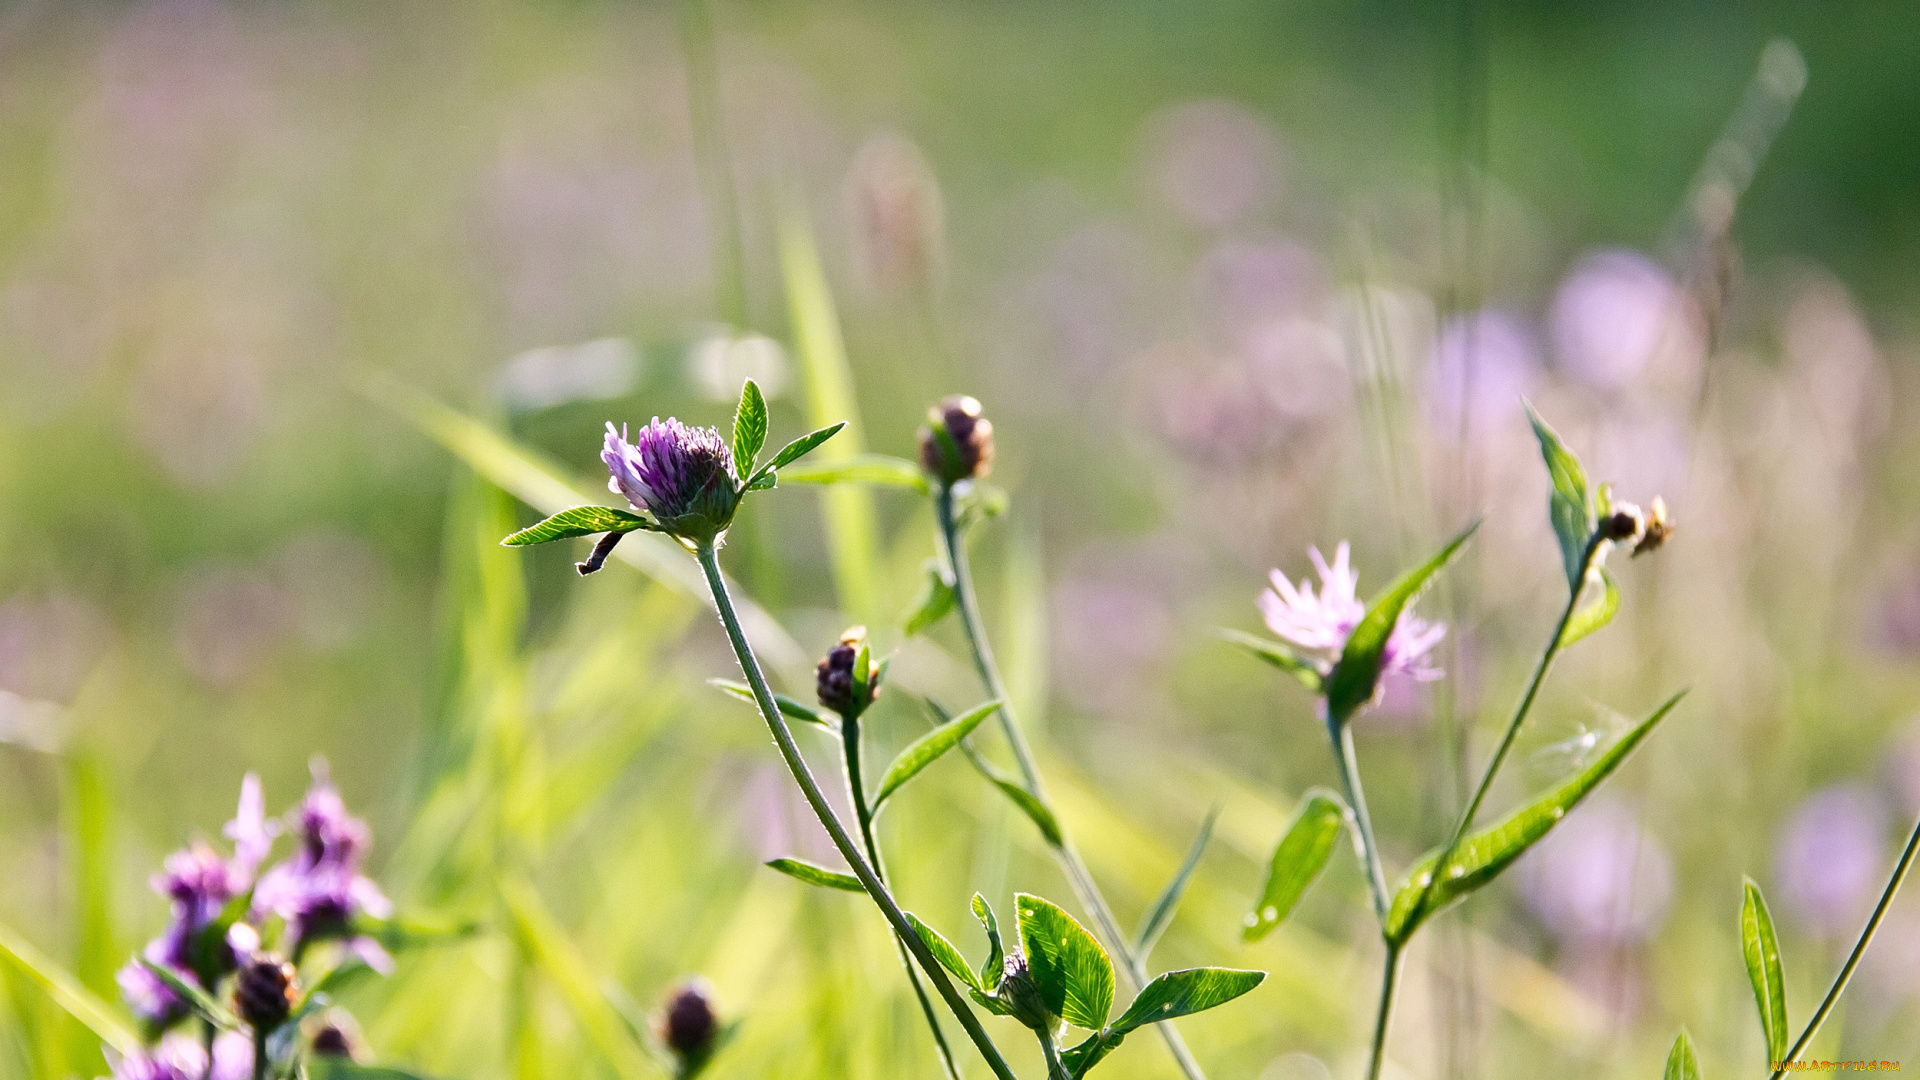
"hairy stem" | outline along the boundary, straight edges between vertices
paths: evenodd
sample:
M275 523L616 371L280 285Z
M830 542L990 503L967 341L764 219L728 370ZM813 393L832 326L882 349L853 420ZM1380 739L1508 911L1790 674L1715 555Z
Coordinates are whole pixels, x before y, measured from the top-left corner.
M842 716L843 773L860 836L877 878L886 883L886 870L873 825L873 815L865 791L861 765L862 737L859 719L857 714ZM962 1080L934 1008L920 980L904 941L896 935L896 949L933 1038L946 1075L952 1080Z
M958 529L952 487L942 485L935 495L941 545L951 575L957 604L976 670L988 694L1002 704L995 714L1016 759L1024 787L1035 798L1052 810L1036 760L1022 729L985 632L963 542ZM1148 982L1147 971L1062 823L1060 827L1061 842L1052 849L1081 905L1095 921L1098 933L1117 960L1123 976L1136 992ZM1206 1080L1205 1075L1171 1022L1154 1023L1187 1080Z
M1372 1039L1367 1076L1369 1080L1379 1080L1383 1066L1386 1038L1395 997L1401 962L1400 946L1388 943L1383 970L1381 990Z
M1370 893L1377 917L1384 935L1390 902L1387 884L1360 777L1349 721L1345 719L1329 719L1329 730L1347 800L1354 814L1364 856Z
M1849 956L1812 1019L1794 1044L1785 1060L1774 1065L1779 1066L1790 1065L1799 1059L1836 1006L1892 904L1914 862L1920 847L1920 821L1915 827L1878 903ZM1776 1067L1769 1080L1781 1080L1787 1070L1783 1067Z
M972 1011L845 829L804 760L742 629L719 567L716 547L712 541L701 544L696 553L730 641L762 715L793 778L844 860L919 964L999 1080L1018 1080Z

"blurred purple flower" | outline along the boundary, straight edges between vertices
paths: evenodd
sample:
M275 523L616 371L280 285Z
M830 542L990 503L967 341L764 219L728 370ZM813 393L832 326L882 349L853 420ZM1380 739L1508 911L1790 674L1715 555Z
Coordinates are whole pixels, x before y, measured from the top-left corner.
M296 958L305 947L319 940L345 939L348 949L382 974L391 970L391 959L374 939L355 933L354 922L359 917L385 918L391 914L391 904L377 886L360 872L371 837L363 821L351 816L328 778L323 760L315 759L312 787L296 812L293 824L299 846L292 856L263 873L254 893L254 910L275 914L286 920Z
M1221 228L1245 216L1273 193L1278 181L1278 149L1276 139L1261 118L1236 102L1212 100L1183 104L1163 110L1148 121L1149 166L1155 192L1189 223L1206 228Z
M17 595L0 605L0 688L25 698L69 702L111 639L111 628L103 614L80 597L58 592L38 597L28 594Z
M182 1032L166 1035L155 1047L110 1060L113 1080L247 1080L253 1073L253 1048L247 1036L236 1032L223 1032L213 1042L211 1069L209 1069L208 1054L199 1037Z
M1858 784L1840 784L1821 789L1804 799L1785 825L1776 844L1774 867L1782 906L1799 923L1815 933L1834 934L1853 931L1878 893L1888 867L1883 854L1887 821L1885 808L1875 791Z
M1542 368L1537 341L1531 328L1514 313L1489 307L1450 321L1441 329L1430 356L1427 373L1429 416L1441 435L1454 436L1464 429L1470 434L1481 434L1483 426L1509 421L1518 427L1522 414L1521 398L1535 392Z
M1268 628L1288 643L1331 664L1367 610L1357 596L1357 574L1351 569L1349 543L1339 543L1334 562L1330 567L1316 547L1308 550L1322 583L1318 593L1303 577L1297 586L1276 568L1270 575L1271 586L1257 600ZM1443 673L1431 665L1430 650L1446 634L1445 624L1429 623L1413 615L1410 607L1403 611L1388 640L1382 659L1381 676L1401 674L1423 682L1440 678Z
M175 625L175 643L185 667L195 676L217 686L230 686L240 681L267 659L283 636L288 622L287 597L267 576L253 569L223 566L196 571L182 589Z
M1576 946L1635 944L1649 939L1661 926L1672 896L1673 872L1670 857L1657 840L1642 829L1630 804L1603 793L1590 799L1524 858L1518 869L1522 901L1559 939Z
M1621 248L1588 253L1570 272L1555 296L1549 316L1557 359L1572 378L1605 390L1621 390L1657 374L1689 378L1699 363L1704 346L1693 301L1665 269L1644 255Z
M139 957L122 967L116 974L115 979L124 1000L132 1013L151 1028L158 1029L167 1027L186 1016L188 1009L185 1001L142 961L174 967L174 955L182 951L173 931L146 944ZM174 971L183 979L192 979L191 973L177 966Z
M635 509L650 512L667 530L695 539L709 538L728 527L738 501L735 467L728 444L714 428L688 426L673 418L662 421L657 417L629 443L624 428L617 430L608 422L602 459L610 470L609 490L624 496Z

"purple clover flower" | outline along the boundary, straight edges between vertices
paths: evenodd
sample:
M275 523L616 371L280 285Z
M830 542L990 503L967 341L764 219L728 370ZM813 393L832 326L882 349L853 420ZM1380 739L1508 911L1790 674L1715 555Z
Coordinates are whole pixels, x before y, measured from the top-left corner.
M181 1033L168 1034L154 1047L111 1060L112 1080L249 1080L253 1071L253 1047L246 1036L236 1032L224 1032L214 1040L210 1070L206 1049L197 1037Z
M1322 665L1323 670L1330 667L1365 614L1365 604L1357 597L1357 574L1351 569L1349 544L1340 542L1331 567L1316 547L1308 552L1322 583L1317 593L1304 577L1297 585L1276 569L1270 573L1271 587L1260 594L1257 602L1269 630ZM1409 607L1401 613L1382 655L1381 686L1389 675L1404 675L1421 682L1437 680L1444 672L1431 665L1430 650L1445 636L1446 626L1417 618Z
M365 822L351 816L328 778L324 761L315 759L313 785L293 816L299 846L291 857L264 872L254 892L254 910L275 914L286 920L296 958L309 945L319 940L345 939L347 949L382 974L392 971L392 959L372 938L354 933L353 924L358 915L384 919L392 913L391 904L378 887L359 871L371 838Z
M729 445L716 429L686 426L673 417L663 421L656 417L629 443L624 426L618 430L608 422L602 458L610 472L609 490L624 496L634 508L651 514L665 531L689 540L709 541L726 530L740 501L740 486Z

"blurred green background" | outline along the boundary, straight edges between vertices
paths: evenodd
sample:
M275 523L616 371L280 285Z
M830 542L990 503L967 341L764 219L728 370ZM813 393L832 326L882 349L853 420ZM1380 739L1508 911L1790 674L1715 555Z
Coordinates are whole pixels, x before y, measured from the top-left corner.
M1646 1077L1685 1024L1714 1076L1757 1071L1764 1058L1733 925L1743 873L1776 898L1795 1019L1812 1011L1920 805L1920 548L1914 347L1920 301L1920 42L1904 3L711 3L711 42L672 3L160 2L8 4L0 30L0 918L110 998L113 971L166 917L145 881L166 851L225 822L245 771L263 774L272 811L294 803L315 753L375 829L375 875L407 912L483 920L480 938L402 955L398 974L346 995L379 1058L445 1077L650 1076L607 1001L654 1002L678 976L704 971L743 1027L714 1076L931 1077L932 1054L879 922L861 899L808 891L758 861L828 855L749 710L703 685L733 671L723 636L686 591L622 567L578 581L571 549L507 553L492 541L535 516L391 407L423 391L597 486L600 425L667 415L718 424L747 373L771 391L775 440L801 433L817 372L794 347L793 239L809 229L836 305L866 447L906 456L927 401L960 390L986 402L1013 508L978 540L990 620L1069 823L1125 920L1143 913L1215 803L1221 828L1154 967L1226 963L1274 972L1254 996L1181 1025L1214 1077L1289 1080L1355 1075L1377 975L1360 874L1344 856L1279 933L1244 947L1237 927L1297 794L1334 776L1306 696L1216 640L1215 626L1252 628L1267 569L1306 573L1305 548L1350 538L1368 591L1476 511L1489 515L1474 553L1421 610L1451 623L1442 684L1393 690L1358 738L1392 869L1441 839L1458 795L1463 730L1484 755L1560 602L1544 477L1517 404L1528 393L1624 498L1666 497L1681 526L1669 551L1621 566L1622 617L1563 663L1495 801L1505 807L1681 684L1696 692L1604 794L1507 879L1443 921L1415 955L1390 1057L1404 1077ZM901 686L962 707L980 698L951 628L905 643L898 628L933 549L930 514L907 495L880 491L823 515L819 492L789 486L753 503L727 562L799 644L783 665L790 693L847 622L870 623ZM904 902L977 954L966 897L1071 896L1036 838L961 766L944 762L884 822ZM1920 898L1903 898L1815 1057L1920 1056ZM96 1042L13 975L0 980L0 1076L102 1075ZM1141 1037L1101 1068L1116 1079L1172 1074L1163 1048ZM717 56L717 124L696 121L687 56ZM870 725L888 749L925 726L902 692ZM875 540L864 560L827 541L867 512ZM725 157L736 216L698 166L697 145ZM727 218L739 221L740 274L728 276Z

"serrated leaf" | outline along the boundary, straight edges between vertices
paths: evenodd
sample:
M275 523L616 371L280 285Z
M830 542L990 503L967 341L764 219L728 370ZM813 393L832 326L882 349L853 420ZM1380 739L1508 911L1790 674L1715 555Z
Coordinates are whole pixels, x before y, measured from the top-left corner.
M890 796L940 757L955 747L1000 707L999 701L990 701L943 725L912 743L895 758L886 771L872 803L876 812Z
M808 433L787 444L760 471L764 474L771 474L788 466L793 462L814 450L847 426L844 420ZM789 473L788 479L792 483L795 478Z
M733 435L733 453L737 477L748 477L753 471L754 461L765 442L768 428L767 408L762 392L755 381L749 378L744 381L734 420Z
M983 992L987 989L956 947L936 930L927 925L910 911L902 912L940 964L966 985L974 990Z
M865 888L856 876L835 871L801 860L786 858L778 858L765 862L766 866L808 884L850 892L864 892Z
M192 1011L202 1019L216 1027L227 1030L241 1029L241 1021L197 984L185 978L168 966L156 963L142 955L139 960L144 967L158 977L171 990L188 1004Z
M1575 456L1529 402L1523 402L1548 471L1552 489L1549 505L1549 517L1560 548L1569 588L1577 592L1582 584L1586 548L1597 526L1594 497L1583 468Z
M1323 692L1325 684L1325 674L1317 662L1298 655L1284 644L1233 629L1223 629L1219 632L1222 639L1238 646L1265 662L1295 678L1311 692L1317 695Z
M1580 774L1496 824L1463 838L1444 872L1435 877L1435 865L1445 849L1434 850L1415 864L1395 894L1386 924L1387 940L1403 943L1427 917L1494 880L1511 863L1554 828L1581 801L1611 774L1686 694L1684 690L1670 698L1638 725L1629 731Z
M1696 1053L1688 1033L1683 1030L1676 1039L1669 1054L1664 1074L1664 1080L1700 1080L1700 1073ZM1771 1060L1778 1061L1780 1057L1776 1057Z
M787 468L783 475L787 482L825 485L847 483L910 488L923 493L931 491L929 483L918 465L908 460L884 455L856 455L839 461Z
M1326 864L1345 824L1349 813L1344 803L1330 792L1317 789L1308 792L1293 820L1275 848L1260 899L1244 921L1243 940L1252 943L1263 938L1282 922Z
M936 624L954 609L957 596L938 560L928 558L923 566L923 587L911 611L903 623L903 633L909 637L915 636Z
M969 906L989 940L989 954L979 970L979 981L982 987L989 990L997 988L1003 974L1004 960L1003 944L997 924L997 918L986 898L981 893L975 893Z
M1147 1024L1168 1020L1210 1009L1249 992L1266 979L1266 972L1212 967L1203 967L1167 972L1157 977L1147 984L1124 1013L1112 1026L1114 1031L1125 1034Z
M1135 936L1135 956L1142 959L1148 955L1172 920L1184 891L1210 839L1220 808L1216 805L1208 814L1180 867L1149 910Z
M1577 609L1569 620L1560 640L1559 647L1564 649L1608 625L1618 613L1621 603L1621 594L1615 581L1604 568L1594 567L1589 579L1599 585L1599 594Z
M4 924L0 924L0 960L8 961L22 976L41 988L55 1004L123 1056L138 1051L140 1043L136 1034L121 1023L115 1010L91 991L76 977Z
M1114 996L1114 972L1111 962L1095 938L1063 909L1037 896L1016 893L1018 932L1028 961L1029 971L1049 1011L1076 1026L1096 1032L1105 1027Z
M1749 878L1744 880L1740 927L1743 954L1769 1052L1769 1062L1784 1061L1788 1051L1789 1034L1781 957L1773 922L1759 886Z
M579 506L553 515L527 528L511 534L500 542L511 547L535 545L569 538L607 533L622 533L638 530L657 530L657 526L647 519L630 512L602 506Z
M838 736L838 727L813 708L785 695L774 693L774 700L781 713L789 718L818 726ZM757 701L750 687L746 684L731 680L713 679L708 683L730 695L757 706Z
M1402 614L1480 526L1477 518L1425 562L1404 573L1370 603L1366 612L1347 639L1339 659L1327 677L1325 689L1329 721L1343 724L1375 695L1382 666L1384 651Z

